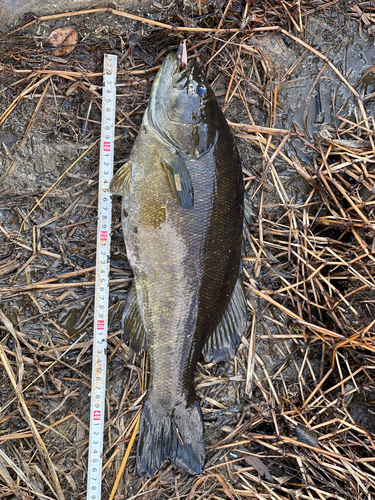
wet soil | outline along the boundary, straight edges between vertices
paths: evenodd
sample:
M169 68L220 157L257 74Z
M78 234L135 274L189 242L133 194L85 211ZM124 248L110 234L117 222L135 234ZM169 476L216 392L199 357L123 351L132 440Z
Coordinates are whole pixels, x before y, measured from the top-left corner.
M18 333L14 336L4 324L0 328L3 347L16 372L15 349L20 341L22 352L24 397L36 422L50 426L65 418L54 430L46 432L43 438L57 469L66 499L85 499L91 365L91 340L93 320L98 160L98 146L90 147L100 135L101 76L85 77L87 73L101 73L104 52L117 53L119 60L117 115L115 169L120 166L129 153L140 124L155 73L152 69L168 50L176 50L180 35L106 13L49 19L6 37L0 46L1 64L8 68L1 76L1 114L29 84L26 71L46 67L54 72L38 114L34 111L47 83L43 83L18 104L0 127L0 279L1 309ZM266 240L288 239L289 223L286 214L291 206L304 206L312 186L299 172L314 172L320 143L337 136L337 111L347 120L360 122L356 102L345 84L322 60L292 39L280 34L258 34L244 42L241 60L245 86L224 103L236 52L214 61L209 78L230 122L250 124L249 113L257 125L303 133L289 137L282 151L289 161L279 155L273 165L284 189L282 194L276 190L270 174L265 178L265 190L258 190L266 162L259 144L234 127L242 160L247 191L255 208L253 220L249 220L250 235L259 238L258 213L262 205L262 218L274 224L286 220L284 234L263 233ZM234 489L244 488L237 476L243 449L221 449L218 445L234 428L246 431L290 435L297 422L279 416L275 427L275 413L287 403L299 407L329 367L329 345L322 349L323 342L308 343L305 332L279 309L249 292L249 329L233 363L197 366L196 384L205 423L207 469L220 461L238 460L231 470L217 469ZM103 498L108 498L128 442L130 423L140 405L146 357L137 357L121 341L120 320L132 274L126 256L121 232L119 199L114 199L110 285L110 326L108 348L108 376L104 462L109 462L103 479ZM306 18L306 42L331 59L351 85L362 94L367 115L374 116L373 94L375 83L370 69L375 56L374 39L338 8ZM190 492L195 479L165 464L155 487L136 476L134 449L117 493L128 497L149 490L148 498L181 498ZM277 248L267 245L265 264L244 259L244 271L261 289L276 290L287 279L293 279L295 262ZM336 418L336 412L342 412L367 431L373 432L372 402L366 380L361 380L358 392L350 403L340 396L341 385L326 397L335 403L331 413L316 417L313 412L307 417L316 423ZM31 438L12 438L1 443L0 447L43 494L52 495L49 483L32 463L35 446ZM7 375L1 371L0 430L3 437L27 429ZM58 59L43 42L54 28L75 25L79 35L78 47L65 59ZM292 483L298 468L295 461L278 455L269 460L261 443L247 439L246 450L263 457L273 476ZM189 6L155 2L151 8L140 7L137 14L158 20L162 15L177 23L177 11L191 17ZM245 394L250 329L256 311L256 364L251 396ZM351 302L367 317L374 316L373 291L366 291ZM308 231L334 240L337 232L316 222ZM309 200L311 217L322 215L321 196L316 192ZM225 499L221 484L208 474L206 489ZM211 45L198 49L198 61L203 67L210 58ZM36 203L82 154L82 159L70 169L29 216ZM341 381L336 371L324 382L323 391ZM314 309L309 320L329 324L329 314L322 316ZM337 286L343 294L361 283L341 281ZM273 119L271 106L276 84L278 105ZM249 237L245 257L257 255ZM204 12L222 11L222 4L209 5ZM2 481L3 494L11 498L8 482ZM363 320L347 313L348 324ZM234 50L241 34L227 45ZM241 14L230 13L236 24ZM14 481L17 477L13 469L8 468ZM322 480L326 493L331 487ZM32 81L40 83L43 73ZM50 9L35 14L58 12ZM348 367L341 361L342 371Z

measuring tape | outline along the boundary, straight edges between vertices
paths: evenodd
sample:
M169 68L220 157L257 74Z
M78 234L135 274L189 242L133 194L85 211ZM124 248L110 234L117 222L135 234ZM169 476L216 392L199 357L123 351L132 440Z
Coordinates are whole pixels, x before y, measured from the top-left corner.
M108 320L109 278L110 256L111 215L112 209L111 196L109 185L113 175L114 134L115 122L116 84L117 56L104 54L104 84L102 98L102 114L100 152L99 179L98 214L96 264L95 295L93 346L93 355L91 392L89 449L87 491L87 500L101 500L101 486L105 405L106 377L106 356Z

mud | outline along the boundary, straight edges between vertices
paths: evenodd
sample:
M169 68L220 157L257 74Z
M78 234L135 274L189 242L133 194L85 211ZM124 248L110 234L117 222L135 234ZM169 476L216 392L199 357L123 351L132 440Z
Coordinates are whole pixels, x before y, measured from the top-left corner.
M65 281L78 283L78 287L41 290L33 294L26 288L30 283L57 278L63 274L91 268L95 265L96 205L98 151L95 146L69 172L30 217L21 235L17 237L24 219L44 193L100 135L100 103L94 96L101 86L101 78L89 80L93 89L84 78L77 79L86 85L72 90L73 80L57 77L52 82L43 107L29 133L25 134L41 92L36 88L33 98L23 100L0 128L0 222L7 235L2 234L0 261L12 257L0 275L0 287L19 286L21 291L2 292L1 309L31 345L24 351L26 371L23 384L33 383L25 393L26 400L35 400L35 417L48 421L75 413L84 424L88 424L91 367L90 348L94 295L92 270ZM301 383L306 389L325 366L320 345L306 346L302 332L293 329L293 322L276 308L268 307L265 314L257 314L257 360L251 398L244 391L247 369L247 347L242 343L234 363L200 366L197 375L197 392L202 404L208 448L226 435L228 422L233 428L241 419L241 415L256 419L261 415L263 430L272 424L273 395L266 403L260 382L270 391L267 377L271 377L276 387L287 387L291 401L301 402ZM328 133L335 136L336 112L342 107L348 119L355 119L356 107L352 95L343 82L327 67L316 82L324 62L287 37L279 35L256 36L251 46L263 56L264 66L249 56L243 58L243 70L265 89L263 95L249 86L246 96L255 123L293 131L297 126L315 146ZM22 53L25 57L24 68L31 68L34 60L43 61L52 69L67 70L77 62L86 72L100 72L103 52L108 51L127 56L118 64L125 72L118 90L119 117L129 117L117 131L115 167L120 166L129 152L142 117L154 73L132 76L133 63L128 52L130 35L143 30L134 22L106 14L49 20L32 26L19 35L7 39L2 46L2 63L13 64ZM111 262L110 333L113 337L108 363L108 421L124 411L131 414L134 401L141 395L140 379L145 360L136 356L124 345L118 346L119 324L131 277L121 235L119 201L115 199ZM336 9L328 17L308 17L307 42L329 56L352 86L365 95L366 112L373 116L375 81L371 72L361 80L375 58L374 39L358 30L358 23L346 18ZM49 434L46 439L65 478L66 498L85 498L85 457L80 455L87 447L87 431L72 417L59 428L60 435ZM275 221L285 215L279 203L303 205L311 190L310 184L300 176L292 165L278 157L274 165L287 195L282 200L268 179L263 206L263 218ZM0 17L17 29L17 18L31 11L37 16L93 6L90 2L32 3L2 1ZM74 23L78 28L80 44L65 62L57 61L43 46L43 41L54 28ZM260 268L245 260L244 269L261 286L272 290L283 276L293 271L276 250L268 250L271 263ZM251 142L237 138L245 175L261 177L264 166L263 152ZM372 402L364 390L347 405L354 422L373 433ZM301 168L313 172L315 152L293 136L285 145L284 154ZM163 44L168 50L177 46L176 38L163 36L147 27L138 38L142 53L157 57ZM226 110L226 117L232 122L249 123L249 118L244 103L235 95ZM2 104L2 113L17 95L17 86L11 87L25 75L1 75L6 103ZM215 66L210 78L222 104L230 76ZM77 339L79 347L66 353L60 364L35 384L34 379ZM12 391L4 371L1 376L2 389L0 405L10 404ZM2 432L14 432L25 427L19 417L0 422ZM275 124L269 119L270 101L275 84L278 88L278 104ZM109 449L125 429L117 422L108 433ZM136 11L140 16L158 14L157 8L138 2ZM128 495L137 494L137 479L133 474L123 486ZM257 209L261 200L254 184L247 191ZM249 295L253 309L264 311L267 303ZM11 336L2 327L1 336L6 336L9 356L15 345ZM278 338L290 330L300 335L295 340ZM76 467L71 464L77 443L80 466ZM161 481L174 482L175 475L167 471ZM124 403L124 394L133 386L132 399ZM207 466L215 461L215 451L209 450ZM280 465L276 460L273 474L281 476ZM356 300L373 300L372 293L367 293ZM136 63L140 65L144 58L135 53ZM294 71L284 78L292 65L298 61ZM338 381L333 376L326 384L332 386ZM9 408L16 413L17 405L12 401ZM12 59L10 48L19 48ZM245 255L254 255L249 245ZM37 354L40 347L49 355ZM59 390L55 378L64 384ZM7 444L8 454L16 454ZM104 483L107 494L111 485ZM83 122L86 115L93 122ZM65 396L66 404L58 407Z
M0 33L6 33L10 27L16 28L18 23L25 17L55 15L61 13L98 8L105 8L113 6L111 2L100 0L95 1L89 0L62 0L58 2L46 2L42 0L0 0ZM139 12L145 13L150 10L151 0L120 0L116 2L116 6L120 8L135 9Z

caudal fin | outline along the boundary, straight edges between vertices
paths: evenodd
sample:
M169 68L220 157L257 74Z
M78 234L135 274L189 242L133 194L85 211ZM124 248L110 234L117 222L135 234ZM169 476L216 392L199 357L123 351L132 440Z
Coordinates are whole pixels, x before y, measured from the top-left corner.
M137 451L137 466L138 474L152 477L166 459L171 458L172 463L186 470L191 474L198 474L202 471L205 455L203 424L201 411L197 400L189 407L181 403L171 410L163 408L161 404L153 402L148 393L142 409L139 431L139 437Z

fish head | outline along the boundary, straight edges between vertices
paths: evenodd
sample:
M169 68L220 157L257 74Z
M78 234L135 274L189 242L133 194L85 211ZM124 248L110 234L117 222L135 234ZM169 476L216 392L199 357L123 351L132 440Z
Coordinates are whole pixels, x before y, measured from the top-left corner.
M154 81L148 107L148 118L155 129L170 143L175 147L189 155L197 155L202 153L210 147L217 137L216 133L218 116L222 117L221 112L217 113L218 104L211 88L195 61L191 60L184 69L180 70L176 54L172 52L167 56Z

